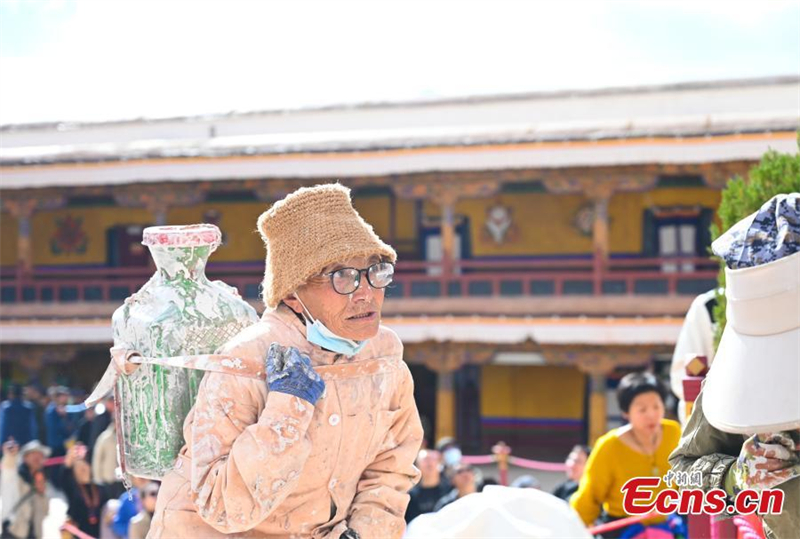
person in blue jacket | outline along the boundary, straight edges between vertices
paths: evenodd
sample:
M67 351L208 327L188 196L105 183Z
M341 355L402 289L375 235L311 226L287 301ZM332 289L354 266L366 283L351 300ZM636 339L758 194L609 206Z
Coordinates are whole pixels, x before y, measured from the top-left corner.
M122 494L119 499L120 505L114 518L111 527L113 532L119 537L123 539L127 539L130 521L135 516L142 510L140 491L152 481L137 477L133 477L133 484L134 488L131 489L131 496L129 497L127 492Z
M70 395L67 387L56 387L47 392L52 395L52 401L48 406L45 412L45 418L47 445L51 448L53 457L65 456L67 453L66 442L75 431L79 420L83 413L70 413L69 399ZM62 489L63 465L55 465L48 468L49 479L56 488ZM86 409L81 405L80 410Z
M0 405L0 445L11 440L22 446L33 440L38 438L38 427L34 405L29 402L23 400L21 386L14 384L9 389L9 399Z
M77 426L78 421L83 414L69 413L69 390L65 387L58 387L50 391L53 396L53 400L48 406L45 413L45 419L47 431L47 444L52 450L54 457L66 455L65 441L73 434Z

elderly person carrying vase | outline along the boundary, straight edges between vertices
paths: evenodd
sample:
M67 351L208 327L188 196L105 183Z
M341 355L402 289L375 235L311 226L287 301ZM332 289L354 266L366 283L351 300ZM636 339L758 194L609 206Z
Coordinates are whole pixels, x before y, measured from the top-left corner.
M352 207L348 189L338 184L298 189L260 216L257 224L267 249L263 296L267 308L259 323L249 326L219 352L267 370L267 381L219 373L207 372L184 426L185 444L173 470L164 477L148 537L155 539L224 537L371 538L402 537L405 528L404 515L410 491L420 476L413 463L424 437L413 395L413 379L402 358L403 346L394 332L380 325L385 288L392 282L396 252L382 241Z

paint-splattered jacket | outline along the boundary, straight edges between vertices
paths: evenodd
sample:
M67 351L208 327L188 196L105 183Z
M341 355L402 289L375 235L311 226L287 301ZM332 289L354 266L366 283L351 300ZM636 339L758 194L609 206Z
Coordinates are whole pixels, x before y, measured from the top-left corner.
M402 344L391 330L384 328L352 359L322 349L306 341L304 324L283 305L247 329L222 348L223 353L263 365L270 343L277 342L308 354L327 387L324 396L313 406L301 399L282 393L268 391L265 381L208 372L202 383L196 403L186 420L183 433L187 442L173 470L163 479L149 539L240 537L337 538L348 527L355 529L363 539L401 537L405 529L404 514L408 501L408 490L419 480L419 472L413 465L423 434L413 395L413 380L402 358Z

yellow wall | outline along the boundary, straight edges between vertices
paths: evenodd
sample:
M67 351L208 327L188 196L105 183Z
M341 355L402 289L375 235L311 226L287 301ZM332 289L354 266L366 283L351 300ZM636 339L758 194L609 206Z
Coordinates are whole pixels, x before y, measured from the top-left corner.
M396 199L396 216L395 239L403 241L412 241L416 239L417 229L415 225L417 220L416 203L412 200Z
M487 365L482 368L481 389L481 416L488 417L583 419L583 398L585 390L585 376L573 367Z
M105 264L107 260L106 237L107 229L119 224L144 225L152 224L152 215L144 209L113 207L101 208L70 208L48 211L37 212L32 219L32 248L34 265L91 264ZM52 253L50 243L58 228L58 221L69 217L81 220L81 227L88 239L85 254L71 253L56 254Z
M517 193L482 199L466 199L458 203L456 213L470 219L470 242L473 256L526 256L588 254L592 253L592 239L577 230L574 224L575 214L589 201L580 195L556 195L545 193ZM106 231L113 226L126 224L151 225L154 217L144 209L113 207L81 207L39 212L34 215L32 222L33 264L39 265L84 264L104 264L107 258ZM670 188L641 193L622 193L614 195L610 203L610 247L612 253L639 253L642 246L642 218L644 210L653 206L700 206L713 209L718 206L720 193L711 189L699 188ZM264 247L256 229L256 219L269 205L258 201L246 202L205 203L189 208L173 208L168 213L168 224L188 224L206 221L203 216L209 209L220 213L219 224L226 236L226 243L212 256L214 262L261 261L264 256ZM394 240L391 236L391 200L388 195L355 197L354 206L382 238L396 242L399 251L411 251L416 247L417 217L415 200L395 200ZM82 220L82 229L88 238L86 252L54 254L49 244L56 232L58 220L68 216ZM511 207L517 237L499 245L485 235L486 210L497 203ZM5 212L0 221L0 263L11 266L17 262L17 220ZM426 200L422 213L429 219L439 216L439 206Z
M573 227L572 222L576 214L585 201L581 195L555 195L544 193L520 193L518 194L503 194L490 198L460 200L456 207L456 215L468 217L470 225L470 241L473 256L523 256L591 253L592 239L583 235ZM517 232L517 237L498 245L493 239L485 237L484 229L487 209L499 203L511 208L513 222ZM426 200L424 207L425 214L431 218L440 216L440 208L435 204Z
M644 210L656 206L700 206L716 210L720 202L720 192L712 189L702 188L664 188L640 193L618 193L613 196L609 205L609 213L611 218L609 234L610 252L629 253L637 253L642 251L642 221Z
M13 266L17 264L18 221L10 213L0 213L0 265L5 266Z
M473 256L520 256L590 254L592 250L592 237L579 231L574 224L576 215L581 208L591 204L588 199L580 195L557 195L546 193L520 193L516 194L503 194L490 198L460 200L456 207L456 214L468 218L470 225L470 239ZM703 188L663 188L641 193L618 193L612 197L609 207L610 223L609 240L611 253L639 253L642 248L642 220L645 209L656 206L699 206L716 209L719 205L720 191ZM484 230L487 209L499 203L511 208L514 223L518 232L518 237L498 245L494 240L486 237ZM440 206L427 200L424 205L424 213L430 220L440 217Z
M86 264L105 264L107 259L107 230L117 225L153 225L153 215L144 209L113 207L98 207L94 208L70 208L37 213L33 221L34 265ZM205 203L192 207L171 209L168 213L167 224L190 224L202 222L204 213L211 208L220 212L219 225L225 234L226 243L211 256L214 262L255 261L264 259L264 247L256 228L257 216L268 207L262 202L249 203ZM55 254L51 251L50 240L56 232L58 220L69 216L82 220L82 228L88 238L87 250L84 254L71 253Z
M375 232L380 237L385 240L390 237L391 201L388 196L366 196L362 197L353 197L353 205L357 211L366 222L372 225Z
M144 209L113 207L82 207L39 212L33 218L33 256L35 265L92 264L105 264L107 259L107 230L112 227L126 224L153 225L153 215ZM256 228L257 217L270 206L260 201L246 202L204 203L189 207L179 207L170 209L167 215L167 224L173 225L209 222L204 217L208 211L215 210L219 215L217 224L225 234L225 242L212 256L212 262L238 262L261 261L265 255L264 245ZM50 242L58 227L58 221L68 217L81 221L81 228L88 240L85 253L68 253L56 254L51 251ZM388 238L390 234L390 199L386 196L356 198L354 202L356 208L382 238ZM2 216L2 264L16 264L17 221L5 212ZM413 242L415 231L414 222L415 214L413 201L398 201L396 209L396 236Z
M394 211L395 216L394 231L394 238L391 234L392 202L390 197L386 195L379 196L354 196L353 201L354 207L365 220L372 225L376 233L385 241L393 241L404 246L413 245L416 239L416 213L415 200L396 199Z
M258 201L250 202L204 203L192 207L171 209L168 214L168 223L176 225L207 222L203 217L208 210L215 210L220 213L218 225L224 234L224 244L217 249L211 256L210 262L239 262L260 261L265 258L265 248L257 229L257 220L261 213L269 208L268 204Z

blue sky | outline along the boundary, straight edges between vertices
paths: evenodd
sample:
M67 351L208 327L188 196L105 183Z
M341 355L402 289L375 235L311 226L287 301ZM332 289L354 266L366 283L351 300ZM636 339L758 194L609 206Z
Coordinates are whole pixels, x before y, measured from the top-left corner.
M546 90L588 88L792 74L800 75L800 1L579 1L374 1L264 1L140 0L136 1L0 0L0 124L63 120L97 120L181 115L312 106L317 105Z

